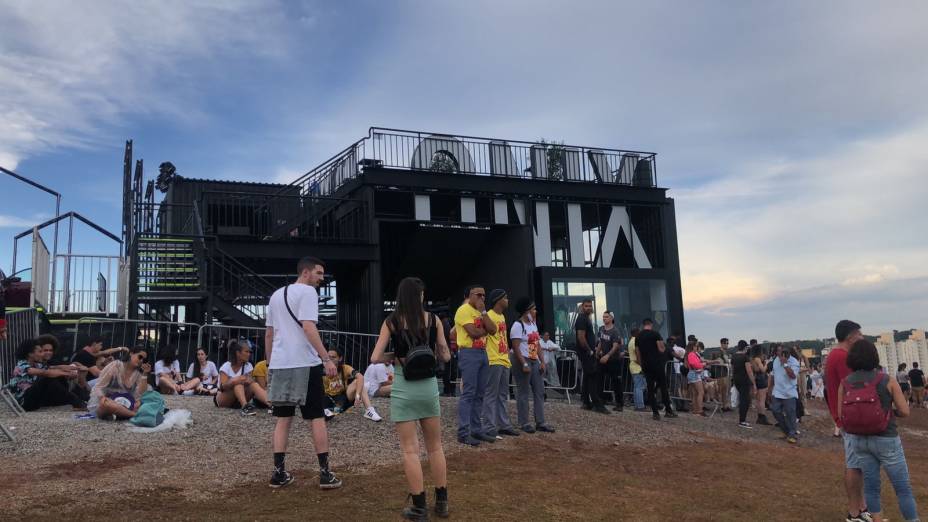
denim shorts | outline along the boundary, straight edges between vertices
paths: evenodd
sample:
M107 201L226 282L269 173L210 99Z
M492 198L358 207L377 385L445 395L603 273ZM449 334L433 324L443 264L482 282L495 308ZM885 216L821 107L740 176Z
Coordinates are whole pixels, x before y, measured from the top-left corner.
M842 431L844 449L845 451L845 461L847 469L861 469L861 465L858 453L860 449L860 445L857 436L846 433Z
M687 382L690 384L694 384L701 381L703 372L700 370L698 371L690 370L687 375Z

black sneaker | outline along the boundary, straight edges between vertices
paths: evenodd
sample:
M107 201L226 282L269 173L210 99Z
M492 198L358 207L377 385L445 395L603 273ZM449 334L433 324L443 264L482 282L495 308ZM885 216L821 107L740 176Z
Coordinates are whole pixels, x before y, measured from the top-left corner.
M673 410L669 409L667 411L666 409L665 416L667 418L676 418L679 416Z
M536 426L536 430L539 432L548 433L555 433L555 429L552 427L548 425L544 424L540 424Z
M279 472L275 471L272 476L269 485L272 488L280 488L286 486L290 484L295 480L291 473L285 471L283 472Z
M653 412L652 415L652 419L656 421L660 421L661 419L660 413L658 412Z
M243 416L254 416L257 414L253 405L249 403L250 404L246 404L242 409L241 407L240 414Z
M496 438L494 436L490 436L485 434L477 434L472 437L478 440L489 443L494 443L496 442Z
M601 405L596 405L598 406L594 406L592 411L596 412L597 413L609 415L610 411L605 407Z
M342 484L341 480L336 477L335 474L330 471L325 472L320 472L320 476L319 485L320 489L327 490L340 488Z
M507 429L502 429L497 432L501 435L503 435L515 437L520 435L518 432L513 429L511 429L505 428Z
M616 405L613 409L613 411L619 412L623 412L624 410L624 409L623 405Z
M476 447L480 445L481 442L477 439L469 435L465 437L458 437L458 442L463 444Z
M584 410L593 410L593 404L583 403L581 407Z
M529 425L526 425L522 427L522 431L526 433L531 434L536 432L536 430L533 426Z

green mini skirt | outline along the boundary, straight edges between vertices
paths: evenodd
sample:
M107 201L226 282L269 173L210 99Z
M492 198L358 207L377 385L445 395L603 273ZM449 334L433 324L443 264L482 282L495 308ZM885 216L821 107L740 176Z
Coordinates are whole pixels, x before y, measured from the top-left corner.
M408 381L404 378L402 366L396 363L395 368L394 382L392 387L390 405L390 417L393 422L415 421L421 419L440 416L439 392L437 378L429 378L412 381Z

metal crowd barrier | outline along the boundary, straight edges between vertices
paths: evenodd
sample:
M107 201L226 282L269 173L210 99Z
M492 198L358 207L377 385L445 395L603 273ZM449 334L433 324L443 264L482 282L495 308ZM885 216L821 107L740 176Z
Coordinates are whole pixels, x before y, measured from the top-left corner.
M556 366L555 370L558 374L560 386L552 386L545 379L545 390L559 391L564 393L564 394L569 405L571 401L570 393L577 388L579 382L578 375L580 368L579 359L573 350L558 350L555 354ZM571 383L571 378L572 376L573 382Z
M11 378L17 362L16 357L16 352L23 341L37 337L39 333L39 314L34 308L7 311L6 315L7 327L7 340L0 340L0 386L4 385Z
M18 417L25 413L6 384L11 377L17 363L16 352L23 341L37 337L39 332L39 315L35 309L26 309L9 311L5 316L7 323L7 338L0 341L0 396L13 413ZM13 433L0 421L0 433L10 441L16 440Z
M143 345L147 347L148 361L153 365L159 358L164 349L174 349L182 372L186 372L187 367L195 356L197 344L197 335L200 325L194 323L85 317L76 321L71 358L82 348L77 341L99 335L104 341L104 348L123 346L128 347Z
M730 407L730 391L731 383L730 379L731 369L728 364L711 364L711 361L706 361L704 372L709 371L709 377L703 376L704 391L703 405L711 407L710 418L716 414L720 409ZM691 405L693 398L690 393L686 373L692 370L685 370L682 362L673 360L666 363L665 369L671 401L680 404ZM714 383L717 396L714 400L709 400L706 390L707 383ZM712 367L719 367L714 377Z
M218 366L227 360L229 356L226 349L228 341L232 339L247 340L252 346L252 361L253 365L265 358L265 338L266 327L241 327L218 325L204 325L199 327L197 335L197 347L206 349L208 358L215 361ZM343 355L344 362L363 374L370 362L370 357L378 336L373 334L368 334L327 330L319 330L324 345L329 349L338 349Z

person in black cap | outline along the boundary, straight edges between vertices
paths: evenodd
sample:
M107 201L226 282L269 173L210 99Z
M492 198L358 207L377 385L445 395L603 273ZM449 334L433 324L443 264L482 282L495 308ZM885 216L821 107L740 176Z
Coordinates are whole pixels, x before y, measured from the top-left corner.
M581 389L581 397L583 408L604 414L611 413L603 406L600 390L597 386L597 380L596 376L599 366L594 353L597 345L596 334L590 317L593 311L592 299L584 299L580 305L574 327L576 335L576 350L582 366L583 374Z
M496 324L496 332L487 336L487 345L486 350L489 363L488 374L489 375L484 400L483 421L484 433L489 436L498 438L502 435L515 436L519 435L512 425L507 410L511 362L509 357L508 332L505 318L503 314L508 307L509 300L505 291L501 289L493 289L488 295L488 319Z
M522 430L529 434L536 431L553 433L554 429L545 422L544 413L544 383L543 376L547 368L541 356L539 332L535 321L536 305L530 298L524 297L517 301L516 310L520 317L513 325L510 331L510 338L513 344L511 355L513 373L517 386L517 402L518 422ZM528 405L530 393L533 398L534 426L529 422Z
M653 321L645 318L642 322L642 330L636 339L637 358L641 363L647 382L647 396L651 404L653 420L660 420L659 407L655 393L659 390L665 411L665 417L674 418L678 416L673 410L671 405L665 368L666 354L667 349L661 335L653 329Z

